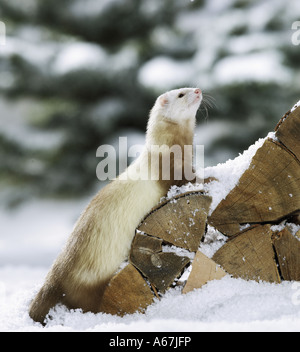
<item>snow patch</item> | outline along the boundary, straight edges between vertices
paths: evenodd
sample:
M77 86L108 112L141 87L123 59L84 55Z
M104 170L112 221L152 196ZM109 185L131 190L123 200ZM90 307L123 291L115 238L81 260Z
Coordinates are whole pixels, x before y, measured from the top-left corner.
M177 86L185 83L189 81L189 77L192 77L193 73L192 67L189 61L185 62L178 62L168 57L157 57L151 60L142 67L139 73L139 81L144 85L148 87L154 87L160 89L167 89L172 86Z
M97 45L90 44L82 42L76 42L65 46L62 51L58 54L56 59L53 64L52 69L57 74L63 74L76 69L91 67L98 68L105 63L107 58L104 50Z
M238 82L251 81L258 81L284 83L290 80L291 74L288 69L285 69L282 65L282 57L278 52L274 51L265 52L242 55L238 55L225 58L217 63L215 67L213 76L216 84L226 85Z
M205 194L206 194L212 197L212 203L210 209L210 215L218 205L229 193L238 183L239 180L243 173L248 169L253 157L256 153L258 149L262 147L267 138L272 137L273 137L273 132L266 137L266 138L262 138L233 160L229 159L227 162L213 167L207 167L205 170L205 178L212 177L216 179L216 180L204 185Z
M293 107L291 110L291 112L295 111L300 105L300 99Z
M260 283L231 278L227 276L220 280L211 281L200 289L182 296L180 288L169 290L160 300L156 299L154 303L146 309L145 315L138 313L121 317L104 314L82 313L81 309L69 310L62 306L58 306L51 311L52 318L45 327L33 322L28 315L28 305L39 285L46 270L21 267L15 268L0 268L0 279L7 286L6 304L0 309L0 331L14 331L49 332L53 331L64 332L74 332L79 331L92 332L161 331L267 331L299 331L300 315L300 310L297 304L297 288L293 282L284 282L280 284ZM13 284L13 280L18 282Z

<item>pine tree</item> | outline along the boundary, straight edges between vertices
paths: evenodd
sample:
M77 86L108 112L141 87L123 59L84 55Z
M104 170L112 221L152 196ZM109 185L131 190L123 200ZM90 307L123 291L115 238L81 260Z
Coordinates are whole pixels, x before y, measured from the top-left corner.
M34 52L24 56L22 51L6 56L0 57L0 69L9 71L13 76L14 83L7 87L2 87L0 93L12 102L24 99L32 100L33 111L30 121L32 128L47 131L57 131L63 134L63 141L54 148L43 150L26 149L21 142L7 140L4 134L0 136L2 178L11 184L22 186L18 190L19 199L23 193L26 198L28 193L40 195L76 195L88 192L95 183L96 179L95 171L97 163L96 152L98 146L109 142L112 134L116 135L124 128L134 128L144 132L149 111L155 98L155 92L142 86L138 81L138 72L144 62L159 54L165 54L165 48L158 46L152 39L152 32L159 27L172 29L178 6L173 0L151 1L150 6L139 0L88 2L97 8L92 12L83 1L63 0L56 2L52 0L32 0L29 7L19 5L18 1L4 0L0 2L0 16L6 23L9 36L17 37L28 28L34 35L38 33L41 52L46 45L53 46L52 54L38 66L34 59ZM80 67L62 72L55 71L55 61L59 55L71 43L85 43L104 52L107 61L93 67ZM43 166L36 172L22 166L32 160L36 160ZM187 57L193 54L189 51L183 52L182 48L166 54Z

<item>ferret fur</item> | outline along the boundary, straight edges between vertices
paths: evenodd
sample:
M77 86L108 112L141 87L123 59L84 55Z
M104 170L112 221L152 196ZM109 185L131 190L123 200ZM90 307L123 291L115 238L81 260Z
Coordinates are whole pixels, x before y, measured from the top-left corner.
M100 311L101 298L108 283L122 262L127 258L136 228L145 215L151 210L168 191L171 185L175 184L180 185L186 183L186 179L178 180L162 180L161 173L158 180L146 180L127 178L121 175L106 186L95 196L80 217L63 250L54 263L47 276L44 284L31 303L29 309L29 315L33 320L43 323L50 309L58 303L62 303L69 308L80 308L85 312L90 311L96 313ZM147 129L145 148L141 155L129 167L126 172L139 178L141 170L151 158L151 145L165 145L169 146L178 145L192 145L197 111L201 103L202 97L201 91L196 88L184 88L165 93L159 97L150 113ZM192 163L191 159L185 162ZM176 160L173 160L176 168Z

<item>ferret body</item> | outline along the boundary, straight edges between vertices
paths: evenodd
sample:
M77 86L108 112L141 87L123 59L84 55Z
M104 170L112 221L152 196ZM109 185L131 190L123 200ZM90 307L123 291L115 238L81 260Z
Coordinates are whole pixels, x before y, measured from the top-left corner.
M47 314L57 303L61 303L70 308L81 308L84 312L89 311L96 313L100 311L101 298L108 283L120 265L127 258L136 228L145 215L151 210L168 191L172 184L182 185L188 181L183 176L181 180L175 180L171 171L169 180L162 179L161 171L159 180L141 179L141 170L149 169L151 162L151 146L156 145L178 146L192 145L197 112L202 100L201 90L197 88L185 88L165 93L158 98L150 114L147 129L145 148L136 161L132 163L124 173L102 189L92 200L78 220L63 250L54 263L47 276L44 284L30 305L29 314L33 320L43 323ZM182 168L185 163L192 163L191 157L184 160L184 164L178 162L173 158L170 166L173 172L177 164Z

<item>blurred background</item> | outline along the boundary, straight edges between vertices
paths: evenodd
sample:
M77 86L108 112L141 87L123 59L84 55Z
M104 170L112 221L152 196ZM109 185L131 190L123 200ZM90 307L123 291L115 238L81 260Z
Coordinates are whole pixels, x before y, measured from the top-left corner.
M199 111L196 144L205 144L205 166L212 166L235 157L274 128L279 119L300 99L300 47L292 44L292 23L300 19L300 0L59 0L0 0L0 20L6 25L6 44L0 48L0 264L49 265L70 232L75 221L90 198L102 185L96 177L96 167L100 160L95 156L99 145L116 143L119 136L128 136L130 144L143 143L148 114L157 96L168 90L185 86L201 88L206 94L206 106Z

